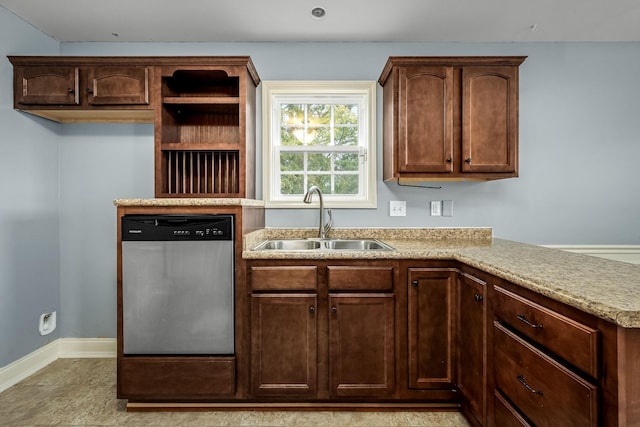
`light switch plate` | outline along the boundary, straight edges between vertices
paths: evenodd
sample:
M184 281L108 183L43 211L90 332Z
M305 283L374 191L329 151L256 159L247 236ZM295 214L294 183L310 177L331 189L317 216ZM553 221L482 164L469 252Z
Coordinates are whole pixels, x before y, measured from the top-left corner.
M430 208L431 216L442 216L442 201L431 201L430 204Z
M447 217L452 217L453 215L453 201L451 200L443 200L442 203L442 216Z
M406 216L406 201L390 201L389 208L389 216Z

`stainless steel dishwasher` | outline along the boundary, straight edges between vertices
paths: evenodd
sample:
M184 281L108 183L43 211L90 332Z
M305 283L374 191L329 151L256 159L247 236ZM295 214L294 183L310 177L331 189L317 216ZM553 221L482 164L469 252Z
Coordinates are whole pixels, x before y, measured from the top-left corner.
M205 355L232 355L234 351L234 215L126 215L121 218L122 248L123 352L130 355Z

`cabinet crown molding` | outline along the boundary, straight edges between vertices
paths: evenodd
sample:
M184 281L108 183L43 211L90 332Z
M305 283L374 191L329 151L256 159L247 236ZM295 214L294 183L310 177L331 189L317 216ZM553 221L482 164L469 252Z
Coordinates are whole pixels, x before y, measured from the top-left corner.
M9 56L7 57L13 66L48 66L55 65L92 66L106 65L115 66L119 65L134 66L240 66L246 67L256 87L260 82L260 78L250 57L248 56Z
M391 73L392 67L403 66L422 66L426 65L433 66L451 66L456 67L473 65L478 66L486 65L489 66L518 66L524 62L527 56L390 56L378 80L379 84L383 86Z

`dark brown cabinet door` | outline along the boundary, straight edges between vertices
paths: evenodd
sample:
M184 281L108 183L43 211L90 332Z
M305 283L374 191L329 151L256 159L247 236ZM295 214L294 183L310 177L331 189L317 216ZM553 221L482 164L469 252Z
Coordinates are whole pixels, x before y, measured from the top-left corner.
M297 396L312 397L316 395L317 387L317 299L315 295L295 294L253 294L251 298L251 384L252 393L257 396Z
M462 139L462 172L487 172L504 173L517 171L518 105L518 71L516 67L480 66L467 66L462 69L462 122L463 126Z
M15 66L16 103L20 105L50 105L67 106L85 104L98 106L103 105L149 105L149 67L114 67L106 66L82 68L71 66Z
M14 87L16 105L79 105L79 71L78 67L68 66L37 66L27 67L19 66L14 68L15 76L15 89Z
M404 67L399 69L399 103L398 168L399 172L453 172L453 110L454 106L453 89L453 67L426 66L424 67Z
M149 104L149 67L100 67L98 68L90 68L87 72L87 84L86 91L88 95L88 103L91 105L144 105Z
M330 394L335 397L364 396L390 396L394 391L394 298L393 294L352 293L348 294L329 294L329 348Z
M378 81L384 87L383 124L384 179L413 180L489 180L516 177L518 173L518 85L519 66L526 57L390 57Z
M454 338L455 270L451 269L425 268L409 268L408 275L408 299L409 321L408 328L409 350L409 387L415 389L450 389L454 387Z
M485 397L486 383L485 351L486 335L486 309L485 296L486 282L478 278L463 272L459 272L458 309L458 388L463 400L463 405L483 426L485 422L485 413L486 401Z

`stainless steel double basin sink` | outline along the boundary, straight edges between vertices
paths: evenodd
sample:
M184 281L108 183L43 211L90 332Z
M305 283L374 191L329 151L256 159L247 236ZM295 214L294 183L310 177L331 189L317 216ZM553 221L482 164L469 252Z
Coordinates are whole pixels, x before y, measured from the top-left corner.
M308 251L331 250L377 251L392 251L395 249L376 239L319 239L309 238L307 239L277 239L267 240L252 248L252 250L259 251L265 250L286 251Z

